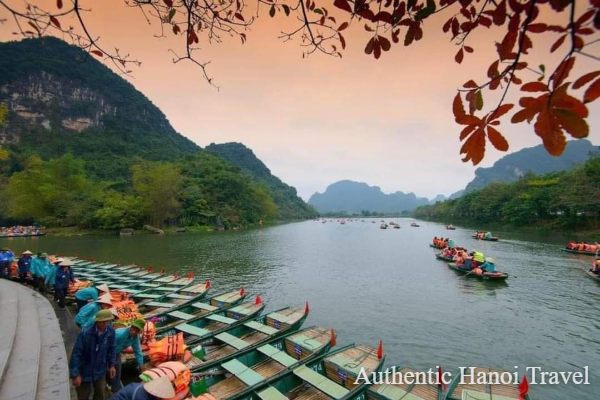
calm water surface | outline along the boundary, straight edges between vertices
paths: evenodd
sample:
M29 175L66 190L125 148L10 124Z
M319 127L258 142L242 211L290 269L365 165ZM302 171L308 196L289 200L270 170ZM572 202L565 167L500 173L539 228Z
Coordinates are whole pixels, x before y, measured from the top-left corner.
M205 234L73 237L68 238L54 237L2 240L0 244L20 251L28 249L122 263L132 263L175 271L193 271L199 276L212 278L215 292L244 286L251 293L261 294L269 310L310 301L311 314L306 324L332 326L338 331L338 343L362 342L375 346L380 338L384 341L388 365L410 366L421 370L440 364L447 370L456 370L460 366L485 366L523 372L526 366L539 366L548 371L577 371L584 366L589 366L591 384L586 386L530 386L532 399L600 399L600 285L584 275L593 258L566 254L558 250L562 242L547 243L527 240L527 236L502 232L501 242L479 242L470 238L471 230L446 231L441 224L422 222L420 228L409 228L410 219L398 219L403 228L382 230L368 219L345 223L308 221L249 231ZM499 269L511 274L507 284L488 284L456 274L434 258L434 250L427 246L434 235L452 237L459 244L471 249L478 249L495 258Z

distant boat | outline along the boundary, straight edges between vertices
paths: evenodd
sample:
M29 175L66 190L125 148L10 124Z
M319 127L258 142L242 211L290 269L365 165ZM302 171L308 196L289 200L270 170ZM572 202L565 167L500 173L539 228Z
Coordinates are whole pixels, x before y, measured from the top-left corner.
M400 225L399 224L395 224L394 227L394 229L400 229Z
M387 229L388 227L388 225L384 223L383 223L380 225L380 229Z
M420 227L420 225L415 222L414 222L409 226L414 227Z
M446 228L448 230L455 230L456 228L452 225L447 225Z

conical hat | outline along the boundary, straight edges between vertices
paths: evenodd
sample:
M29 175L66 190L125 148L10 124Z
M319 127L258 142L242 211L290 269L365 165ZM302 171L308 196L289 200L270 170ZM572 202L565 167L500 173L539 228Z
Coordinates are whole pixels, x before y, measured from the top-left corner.
M112 299L110 295L110 294L107 293L99 297L96 301L96 302L105 304L112 305Z
M103 292L108 293L110 292L108 285L106 283L100 284L102 285L97 286L97 289Z
M169 399L175 396L175 391L171 382L167 376L162 376L158 378L142 384L146 392L161 399Z

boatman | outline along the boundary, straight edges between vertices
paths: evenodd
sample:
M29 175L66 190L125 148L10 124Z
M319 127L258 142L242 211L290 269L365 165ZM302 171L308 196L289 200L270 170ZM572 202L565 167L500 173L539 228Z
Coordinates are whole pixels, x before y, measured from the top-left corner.
M10 268L14 259L14 254L10 249L6 248L2 248L0 251L0 278L9 278Z
M32 258L31 263L31 272L33 279L33 284L41 293L45 293L45 287L44 283L47 272L49 268L48 256L47 253L38 253L38 255Z
M170 399L175 397L176 393L171 382L167 376L162 376L158 378L144 383L139 382L135 383L131 383L126 386L117 393L112 396L109 400L147 400Z
M18 267L19 279L24 285L27 281L30 270L31 270L32 252L26 249L21 255L18 261Z
M57 258L50 262L47 271L45 278L45 288L55 288L56 273L59 268L60 263L64 261L62 258ZM57 294L54 290L54 301L57 301Z
M109 379L113 379L115 375L116 354L115 349L115 333L110 323L115 318L109 310L100 310L95 316L95 323L79 333L71 355L69 366L71 380L76 389L78 400L88 400L93 391L93 400L104 400L107 371Z
M485 262L479 267L484 271L489 273L493 273L496 272L495 260L493 258L489 257L487 257L486 259L485 257Z
M115 330L116 342L116 353L117 357L116 362L116 374L114 379L110 383L112 394L116 393L122 389L121 374L122 367L121 358L121 353L129 347L132 347L136 359L138 371L141 372L143 367L144 359L140 341L140 334L143 330L145 326L145 321L142 319L137 319L132 322L130 327L124 327Z
M78 311L90 302L96 301L99 297L110 292L109 288L106 284L102 284L96 287L91 287L83 288L77 291L74 296L76 301L77 311Z
M81 308L75 317L75 324L83 330L93 325L95 320L95 316L100 310L104 309L108 310L112 308L112 300L110 294L105 294L95 301L88 304Z
M66 293L70 283L74 283L75 281L73 274L70 267L73 264L68 260L61 261L59 266L56 270L54 288L55 286L55 295L58 302L59 307L64 308L65 304Z

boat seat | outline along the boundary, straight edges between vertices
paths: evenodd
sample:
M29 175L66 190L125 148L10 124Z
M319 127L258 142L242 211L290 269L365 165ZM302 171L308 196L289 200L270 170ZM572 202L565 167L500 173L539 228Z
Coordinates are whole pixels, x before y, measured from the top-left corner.
M132 289L125 287L126 288L122 288L122 290L130 294L135 295L141 292L141 290L133 289Z
M172 292L180 289L180 287L166 287L160 286L156 288L157 291L166 292Z
M250 321L243 324L245 325L245 326L257 331L258 331L267 335L271 335L275 334L279 332L279 330L264 324L262 324L256 321Z
M187 300L193 299L193 296L180 294L176 293L171 294L167 295L168 298L176 299Z
M327 358L326 360L334 364L340 368L352 373L358 376L361 371L363 364L355 359L347 357L344 353L339 353Z
M175 326L175 329L182 332L192 335L201 337L211 332L209 330L198 327L185 323Z
M190 304L195 308L196 308L208 311L214 311L218 309L218 307L213 306L209 304L200 302Z
M184 290L187 292L196 293L194 294L199 294L203 293L207 291L205 283L201 283L190 287Z
M151 301L153 302L146 303L145 306L163 308L170 308L176 306L176 304L171 303L167 303L155 301Z
M259 374L236 359L233 359L220 365L240 380L246 385L250 387L262 382L266 379Z
M229 325L233 324L233 323L237 322L237 320L218 314L214 314L206 317L208 319L214 321L223 323Z
M334 399L340 399L349 393L349 390L326 377L303 365L293 370L294 375L299 377L308 383Z
M139 293L135 296L139 298L151 299L155 299L159 298L163 296L162 294L143 293Z
M143 282L139 284L138 285L138 286L148 288L156 288L160 286L159 284L147 282Z
M169 312L167 315L178 319L187 321L196 317L195 315L186 313L181 311L171 311L173 312Z
M393 385L389 385L383 384L377 388L376 392L382 396L386 399L391 400L422 400L422 398L404 390L399 387Z
M263 400L288 400L288 398L278 390L275 388L271 386L268 387L268 388L261 391L256 394Z
M220 340L226 344L238 350L241 350L250 346L250 344L239 338L226 332L224 332L215 336L215 338Z
M258 348L258 351L264 354L270 358L276 361L284 366L289 368L298 362L297 360L290 356L284 351L280 350L273 346L267 344L262 346Z
M296 318L292 319L290 316L286 315L276 312L272 312L267 315L267 317L278 321L282 323L288 323L290 324L296 321Z
M127 288L128 285L122 284L113 284L110 289L122 289Z
M463 389L461 399L464 400L510 400L513 398L509 397L479 392L466 389Z
M320 342L305 335L293 335L293 337L287 337L289 341L302 347L308 349L306 350L314 351L318 349L324 345Z

